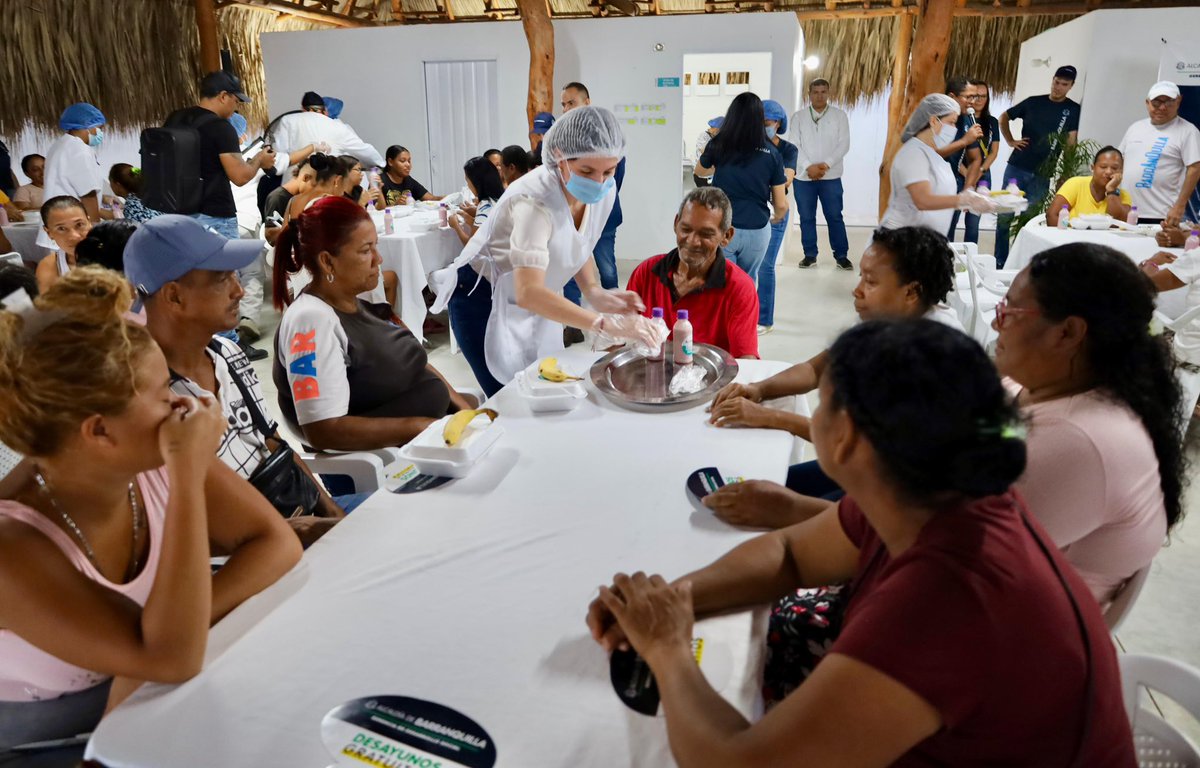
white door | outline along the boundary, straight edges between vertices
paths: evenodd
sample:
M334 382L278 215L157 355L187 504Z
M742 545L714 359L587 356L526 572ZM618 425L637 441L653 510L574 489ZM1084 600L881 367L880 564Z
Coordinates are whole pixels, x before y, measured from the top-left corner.
M435 194L445 195L464 187L463 164L469 159L499 145L497 78L495 60L477 61L441 61L424 63L426 106L429 145L430 179L429 189Z

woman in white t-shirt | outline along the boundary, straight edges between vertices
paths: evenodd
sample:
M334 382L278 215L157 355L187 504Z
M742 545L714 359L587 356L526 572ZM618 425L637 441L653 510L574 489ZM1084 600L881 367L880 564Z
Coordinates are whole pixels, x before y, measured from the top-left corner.
M477 203L473 208L464 205L461 213L450 216L448 223L457 233L465 246L487 218L491 209L504 193L504 185L496 165L485 156L477 156L464 163L464 172L467 186Z
M948 232L954 209L966 208L975 213L992 213L995 208L989 199L969 190L959 193L950 166L936 150L954 141L961 107L956 100L946 94L929 94L919 103L902 134L903 145L894 157L890 171L891 191L887 209L880 223L881 227L891 229L907 226L927 226L939 232Z

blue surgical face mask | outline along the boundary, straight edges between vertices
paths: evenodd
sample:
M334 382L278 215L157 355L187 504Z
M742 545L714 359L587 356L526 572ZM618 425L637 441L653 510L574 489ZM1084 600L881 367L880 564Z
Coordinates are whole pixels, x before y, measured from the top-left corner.
M768 140L774 139L777 133L777 130L775 126L766 126L766 136Z
M566 189L571 195L584 204L597 204L615 187L615 177L610 177L603 182L597 182L592 179L574 174L572 174L565 182Z
M99 148L103 142L104 136L103 128L98 127L95 134L90 134L88 140L89 146L95 148Z

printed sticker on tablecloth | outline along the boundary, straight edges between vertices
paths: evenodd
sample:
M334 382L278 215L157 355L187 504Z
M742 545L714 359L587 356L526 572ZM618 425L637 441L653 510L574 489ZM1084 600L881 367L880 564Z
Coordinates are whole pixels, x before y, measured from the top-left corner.
M324 717L321 728L324 743L333 755L339 768L371 766L380 768L493 768L497 752L492 738L478 723L460 712L436 703L402 696L378 696L354 699L338 706Z
M618 650L613 652L610 658L610 680L619 699L632 710L648 716L661 716L660 698L655 678L648 665L637 652L631 649L624 651ZM693 657L712 688L720 693L729 683L732 676L733 661L731 649L724 643L703 637L693 637L692 650Z

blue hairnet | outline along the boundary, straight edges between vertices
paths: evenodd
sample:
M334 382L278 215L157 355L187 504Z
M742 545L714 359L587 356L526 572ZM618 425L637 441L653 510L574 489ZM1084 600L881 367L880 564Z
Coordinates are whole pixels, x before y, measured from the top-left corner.
M229 121L233 126L239 137L246 133L248 129L248 124L246 118L239 113L235 112L229 119Z
M724 119L723 115L712 118L706 124L711 128L721 129Z
M327 112L327 116L333 119L338 119L344 107L344 102L339 98L326 96L322 98Z
M106 124L106 119L98 108L88 103L81 102L70 105L62 113L59 120L59 128L65 131L78 130L84 130Z
M763 100L764 115L765 119L779 122L779 126L777 130L777 135L783 136L787 131L787 114L781 104L773 100Z

